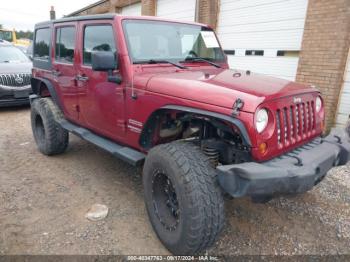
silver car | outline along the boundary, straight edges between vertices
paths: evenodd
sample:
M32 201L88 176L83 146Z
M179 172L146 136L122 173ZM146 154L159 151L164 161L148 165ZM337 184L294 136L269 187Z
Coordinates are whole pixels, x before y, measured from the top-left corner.
M16 47L6 41L0 40L0 106L24 105L29 103L29 99L28 97L31 92L31 83L30 85L32 63L30 59L20 50Z

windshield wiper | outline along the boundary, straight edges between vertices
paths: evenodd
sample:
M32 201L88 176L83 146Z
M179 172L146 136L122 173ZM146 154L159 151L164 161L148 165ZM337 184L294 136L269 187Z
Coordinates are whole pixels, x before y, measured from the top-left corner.
M175 66L181 69L188 69L188 67L180 65L180 64L166 60L157 60L152 59L148 60L140 61L135 61L134 64L140 64L145 63L150 64L167 63Z
M188 57L183 61L190 61L195 62L197 61L202 62L200 61L207 62L209 64L210 64L217 68L221 68L221 66L204 58L198 57Z

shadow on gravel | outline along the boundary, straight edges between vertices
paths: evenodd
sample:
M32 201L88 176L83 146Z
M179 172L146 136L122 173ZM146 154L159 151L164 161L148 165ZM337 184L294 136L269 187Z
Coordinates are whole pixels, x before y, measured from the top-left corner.
M37 151L31 132L29 107L0 108L0 126L7 126L0 131L0 158L0 254L146 254L151 255L168 254L157 238L149 223L143 200L141 168L135 168L114 157L110 154L72 135L68 149L64 154L50 157L44 156ZM349 253L350 239L350 166L333 169L327 178L310 192L294 197L282 197L276 198L265 204L254 204L247 198L226 201L226 225L217 243L207 251L213 255L247 255L338 254ZM109 214L102 222L90 222L85 217L87 210L95 203L106 204L109 209Z
M15 111L22 112L30 109L30 105L29 104L27 105L16 106L6 107L2 107L0 103L0 113L7 112L13 112Z

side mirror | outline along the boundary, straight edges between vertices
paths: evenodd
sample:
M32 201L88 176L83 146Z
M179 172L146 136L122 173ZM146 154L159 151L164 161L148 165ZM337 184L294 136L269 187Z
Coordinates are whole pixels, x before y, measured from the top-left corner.
M108 72L108 81L111 82L118 84L121 84L122 80L121 76L119 75L114 76L112 71L118 68L118 61L117 61L115 53L110 51L95 51L91 53L92 70L97 71L104 71Z
M118 65L115 53L110 51L94 51L91 53L92 69L95 71L110 71L115 69L119 66Z

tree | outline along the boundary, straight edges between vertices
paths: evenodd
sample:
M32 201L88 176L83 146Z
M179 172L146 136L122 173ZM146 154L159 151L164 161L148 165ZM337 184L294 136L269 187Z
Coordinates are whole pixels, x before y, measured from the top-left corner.
M16 31L16 35L17 39L23 38L32 39L33 39L33 32L28 30L26 31L19 30L21 31Z
M3 27L1 23L0 25L0 29L4 28Z

